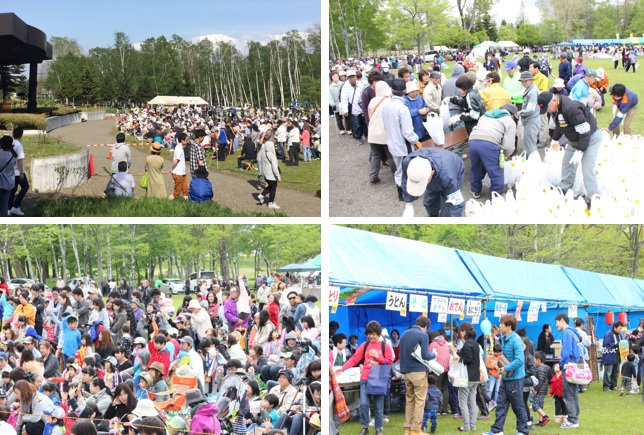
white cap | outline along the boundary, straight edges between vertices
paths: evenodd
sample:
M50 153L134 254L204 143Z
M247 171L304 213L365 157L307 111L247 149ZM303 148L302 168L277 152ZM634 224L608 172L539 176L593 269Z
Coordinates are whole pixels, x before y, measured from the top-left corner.
M480 81L484 81L488 78L487 77L488 72L484 69L479 69L476 74L477 80Z
M431 177L432 166L428 159L421 157L416 157L411 160L407 168L407 178L406 189L408 194L412 196L419 197L423 195L427 187L427 185Z
M346 74L347 77L356 76L356 71L354 70L348 70Z
M599 80L603 80L605 76L605 72L603 68L598 68L596 71L597 75L599 79Z
M386 62L382 62L381 65L382 68L389 68L389 66L388 62L384 61Z
M530 50L526 48L526 49L523 50L524 55L525 54L529 54L530 52Z

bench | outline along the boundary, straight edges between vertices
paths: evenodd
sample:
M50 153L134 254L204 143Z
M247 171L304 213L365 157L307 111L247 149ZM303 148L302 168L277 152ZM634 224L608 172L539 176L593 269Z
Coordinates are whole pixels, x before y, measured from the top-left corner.
M437 146L431 138L428 140L421 143L422 148L440 148L448 150L460 145L464 145L468 140L468 136L466 128L463 127L454 131L446 132L445 135L445 144L442 146Z

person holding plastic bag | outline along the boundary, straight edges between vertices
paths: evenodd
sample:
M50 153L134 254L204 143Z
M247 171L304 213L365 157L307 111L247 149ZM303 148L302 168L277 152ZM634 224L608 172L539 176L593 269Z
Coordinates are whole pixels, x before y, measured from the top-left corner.
M570 143L566 148L563 159L561 188L564 194L573 187L578 164L581 162L584 185L587 193L585 202L589 205L592 197L598 192L597 181L595 170L597 158L602 139L601 131L597 126L596 119L587 106L566 96L554 95L549 92L543 92L538 97L537 102L541 114L548 112L554 115L552 119L555 125L555 130L552 137L553 141L558 141L564 134Z
M412 202L418 197L424 194L423 203L430 217L462 217L465 206L465 202L461 190L464 180L464 173L465 167L461 158L452 152L441 149L421 148L406 156L402 163L402 189L406 206L403 217L413 217L414 211Z
M464 322L458 328L458 338L463 341L463 346L457 353L467 370L468 385L458 389L459 404L463 421L462 426L458 427L458 431L472 431L476 430L476 423L479 409L476 404L476 399L477 389L480 378L480 348L476 340L476 332L470 322Z
M498 396L495 421L489 431L483 433L483 435L495 435L502 434L509 407L511 407L516 416L518 434L527 435L529 431L527 424L527 413L523 399L523 380L525 376L523 343L516 332L517 322L516 318L510 314L505 314L499 319L503 356L499 361L500 374L502 381L500 385ZM500 364L503 359L504 364Z
M416 319L416 324L404 332L400 340L400 370L405 376L406 398L404 431L405 435L422 435L421 429L428 386L427 377L427 367L412 356L416 346L420 346L421 356L423 360L429 361L436 358L434 353L429 352L429 338L427 334L427 330L432 322L425 316L421 316Z
M384 425L383 418L384 394L380 395L369 394L368 381L371 386L375 383L388 382L389 371L385 374L380 371L379 365L388 365L392 364L394 357L392 348L386 344L382 336L382 326L376 321L373 320L368 322L365 329L368 341L360 345L353 356L341 367L335 367L336 371L344 371L355 366L362 365L360 380L360 404L361 424L362 428L358 435L367 435L369 432L369 419L370 402L373 398L374 404L374 417L375 421L376 435L382 435ZM375 373L379 373L377 379L373 376L372 369Z
M501 195L504 188L504 166L505 156L510 156L514 151L518 108L511 104L506 104L500 108L486 113L481 118L470 134L468 143L470 152L471 163L470 172L470 190L473 198L479 198L482 190L482 180L487 172L491 180L490 197L494 191Z

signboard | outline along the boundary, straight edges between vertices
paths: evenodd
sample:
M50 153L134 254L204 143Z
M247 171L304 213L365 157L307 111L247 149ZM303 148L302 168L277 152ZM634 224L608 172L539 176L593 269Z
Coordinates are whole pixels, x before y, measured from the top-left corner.
M568 316L571 320L571 323L573 323L572 320L573 319L577 317L578 308L577 305L569 305L568 308Z
M465 317L473 317L471 318L479 317L481 312L481 301L468 301L467 304L467 308L465 313Z
M337 287L331 287L329 291L329 305L337 305L339 304L340 296L340 289Z
M541 303L532 301L529 306L527 322L535 322L538 320L538 316L539 310L541 306Z
M449 299L446 297L436 296L432 296L430 310L430 312L437 313L446 313L447 311Z
M387 292L386 306L386 310L399 311L407 308L407 295L402 293L391 292Z
M508 304L506 303L500 302L496 302L495 304L494 317L499 317L499 318L504 315L507 314L507 308Z
M428 303L427 296L421 295L415 295L411 294L410 297L409 308L409 312L419 312L423 313L427 312L427 307Z
M441 313L439 313L437 320L439 323L443 323L447 321L447 313L445 312Z
M447 312L449 314L460 314L464 312L465 306L465 301L464 299L454 298L450 298L448 307Z

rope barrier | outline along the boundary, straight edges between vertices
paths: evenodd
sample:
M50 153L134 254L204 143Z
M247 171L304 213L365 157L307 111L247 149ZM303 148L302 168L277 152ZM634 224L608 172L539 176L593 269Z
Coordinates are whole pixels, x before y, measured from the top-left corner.
M76 421L107 422L112 422L112 420L105 419L99 418L85 418L69 416L66 415L64 418ZM35 414L21 413L17 412L22 416L37 417L43 418L44 417L50 417L43 414ZM214 435L214 432L204 432L194 431L189 429L187 429L191 434L208 435ZM154 426L140 424L135 427L157 428ZM0 413L10 414L13 412L0 411ZM119 421L119 425L124 422ZM162 418L160 414L159 417ZM32 435L31 433L27 435Z

